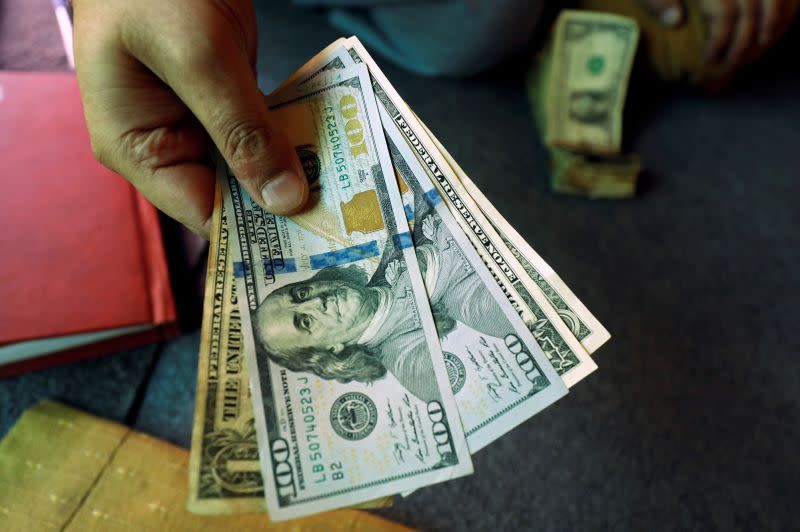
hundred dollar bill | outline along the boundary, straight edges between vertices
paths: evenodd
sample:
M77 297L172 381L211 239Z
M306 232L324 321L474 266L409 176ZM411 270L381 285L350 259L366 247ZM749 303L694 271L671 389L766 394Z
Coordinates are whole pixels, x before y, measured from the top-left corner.
M413 228L412 237L439 335L451 384L471 452L476 452L564 395L566 390L536 341L442 201L441 197L396 129L385 130L409 226ZM311 82L322 73L355 64L347 51L335 45L324 50L300 69L295 79L301 86ZM386 122L385 112L380 109L382 122Z
M588 355L584 353L577 340L571 337L565 327L558 323L553 310L549 309L543 310L539 308L534 312L523 310L516 310L526 319L540 344L542 349L546 350L553 366L570 385L597 367L589 360L579 368L574 362L579 355L588 360ZM326 72L336 68L343 68L353 63L356 53L352 48L348 51L341 49L341 38L318 54L298 71L294 77L289 80L302 84L308 82L321 72ZM427 184L422 186L427 190L433 186L414 155L397 128L387 127L393 122L386 112L385 106L379 108L387 137L394 139L395 143L390 142L390 146L396 146L407 155L402 159L396 147L392 153L396 173L400 176L403 172L398 166L399 159L407 172L410 164L419 170L411 173L419 176L416 181ZM500 294L508 291L501 280L496 277L492 282L501 289ZM457 230L459 242L466 243L470 242L463 236L463 231ZM550 320L555 320L558 325L552 326L550 321L539 316L549 314ZM472 453L477 450L472 440L468 437ZM413 226L414 222L413 216L408 223ZM570 353L571 348L581 355ZM470 430L465 424L465 429L470 436ZM475 253L472 248L466 253ZM378 94L382 94L382 90L378 87ZM402 190L404 185L401 179L400 184ZM408 205L405 213L410 214ZM456 223L450 215L448 219ZM350 40L357 41L356 37Z
M430 182L435 184L444 202L491 272L495 280L532 332L552 365L567 386L572 386L597 368L586 351L571 333L547 300L543 292L527 274L522 266L507 247L453 173L403 100L397 93L357 39L352 37L346 40L347 50L356 63L363 63L368 66L379 107L382 111L383 128L388 131L396 130L405 140Z
M199 357L197 391L189 470L189 496L187 507L191 512L201 514L234 514L266 511L252 406L242 342L241 316L237 300L233 272L233 262L227 223L224 217L218 188L211 234L203 319ZM385 497L358 505L359 508L391 507L392 497Z
M348 505L469 474L472 465L408 229L366 68L358 65L339 71L304 92L288 91L269 98L270 108L299 154L312 188L311 209L290 218L268 215L242 190L223 162L218 168L230 230L235 234L234 267L241 307L244 348L250 369L255 418L267 505L272 519L286 519Z
M434 144L466 190L485 215L486 219L527 273L546 297L549 303L590 355L611 338L607 330L574 294L558 275L499 212L437 139L420 120L420 125L425 129Z
M555 272L518 233L493 206L416 114L411 111L420 126L428 135L433 144L480 210L485 214L485 218L518 261L531 280L538 286L546 297L550 305L590 355L610 338L610 334L573 293ZM337 39L302 67L280 87L284 87L297 83L303 84L310 81L321 73L351 65L353 50L349 52L342 47L348 43L347 39ZM354 42L358 39L353 37L350 42Z
M547 112L546 142L549 146L599 154L612 155L620 152L623 109L630 74L635 54L639 31L636 22L630 18L617 15L587 11L563 10L556 23Z
M433 312L450 381L471 452L475 453L564 395L567 390L535 339L504 294L444 203L438 191L429 180L401 136L395 131L387 130L387 137L402 196L407 218L414 228L412 234L418 260Z

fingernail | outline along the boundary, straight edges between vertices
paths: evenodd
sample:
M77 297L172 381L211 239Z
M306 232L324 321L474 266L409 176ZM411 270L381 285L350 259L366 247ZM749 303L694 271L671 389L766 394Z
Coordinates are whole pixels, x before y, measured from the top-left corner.
M678 8L673 6L665 9L661 14L661 20L662 24L668 27L672 27L679 23L681 19L681 10Z
M290 171L284 171L271 179L262 186L261 192L265 208L270 212L278 214L289 213L296 210L301 207L305 198L305 188L301 177L294 172Z

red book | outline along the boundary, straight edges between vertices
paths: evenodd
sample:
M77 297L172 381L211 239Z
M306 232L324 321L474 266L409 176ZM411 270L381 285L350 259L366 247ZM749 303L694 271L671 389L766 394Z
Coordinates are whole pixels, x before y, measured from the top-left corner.
M93 157L74 74L0 72L0 222L0 376L116 351L159 340L176 332L175 308L157 212L127 181L100 165Z

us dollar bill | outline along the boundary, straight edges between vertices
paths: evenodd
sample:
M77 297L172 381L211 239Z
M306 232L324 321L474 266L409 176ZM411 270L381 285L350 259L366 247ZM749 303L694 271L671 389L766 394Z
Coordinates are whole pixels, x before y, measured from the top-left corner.
M356 37L346 39L347 51L356 63L365 63L368 67L381 114L385 131L397 131L414 154L425 174L437 188L444 202L506 296L534 335L552 365L566 385L571 387L596 369L596 365L581 344L571 333L550 304L542 291L528 275L463 187L406 104L400 97L363 47Z
M310 209L289 219L268 214L252 201L223 163L217 167L230 228L234 236L234 268L241 311L244 345L250 369L256 430L268 509L272 519L286 519L344 506L469 474L472 466L397 187L366 68L356 64L303 89L274 95L268 102L273 115L298 151L312 190Z
M475 453L565 394L566 390L541 349L443 202L398 131L384 128L419 264L436 324L451 384L471 452ZM356 64L347 51L334 43L302 67L294 79L300 86L311 82L322 73ZM386 122L384 111L379 109L382 123Z
M621 145L623 107L639 34L638 26L634 20L624 16L588 11L564 10L559 15L556 24L548 94L546 141L549 146L591 153L610 155L619 153Z
M247 360L243 353L241 316L237 299L228 226L222 210L220 192L218 187L210 238L209 255L198 367L197 389L189 467L189 495L186 507L193 513L210 515L266 512L266 505L264 495L247 369ZM357 505L358 508L377 508L391 506L392 497L383 497Z
M233 276L232 254L227 223L223 215L218 189L210 242L204 308L198 366L198 379L189 470L189 498L186 506L192 513L209 514L222 514L264 511L263 484L258 457L258 451L244 354L241 319Z
M402 196L407 219L413 226L413 241L437 327L448 375L471 452L477 452L564 395L567 389L551 365L531 332L508 300L442 200L441 195L427 177L404 141L395 131L387 131L387 137Z
M575 295L553 269L507 221L470 178L423 122L419 121L420 125L425 129L429 137L473 200L484 214L486 219L529 276L546 297L550 305L588 353L592 354L611 337L609 332Z
M449 168L484 215L486 220L518 261L530 280L538 286L546 298L549 304L589 354L593 353L611 337L608 331L583 304L549 265L506 220L451 156L440 142L413 111L409 109L419 125L428 135L434 147L440 154ZM353 37L349 39L337 39L291 76L281 87L307 83L322 73L346 67L361 60L352 43L358 42L357 38ZM562 374L567 370L565 363L558 366Z

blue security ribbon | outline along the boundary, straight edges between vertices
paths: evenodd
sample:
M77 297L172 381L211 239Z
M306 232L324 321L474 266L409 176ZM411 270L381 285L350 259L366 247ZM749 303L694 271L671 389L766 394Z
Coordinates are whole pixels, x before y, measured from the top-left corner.
M292 258L285 258L273 260L269 259L264 261L264 272L268 275L276 275L289 273L293 273L297 271L296 259ZM233 273L235 278L241 278L250 273L248 264L242 261L235 261L233 264Z
M310 256L310 267L314 270L351 263L367 258L379 256L380 252L377 245L377 241L373 240L368 242L342 249Z
M431 206L435 206L442 201L441 196L437 190L437 189L433 188L425 193L426 196Z
M392 237L394 245L399 249L403 249L414 246L411 235L407 232L397 234Z
M404 208L406 216L408 222L412 222L415 218L414 212L409 204L404 204Z
M293 273L297 271L296 259L292 258L285 258L281 259L265 260L264 265L265 273L275 275L289 273Z
M233 271L234 277L239 278L243 278L247 272L248 274L248 268L247 264L241 261L235 261L233 264Z

